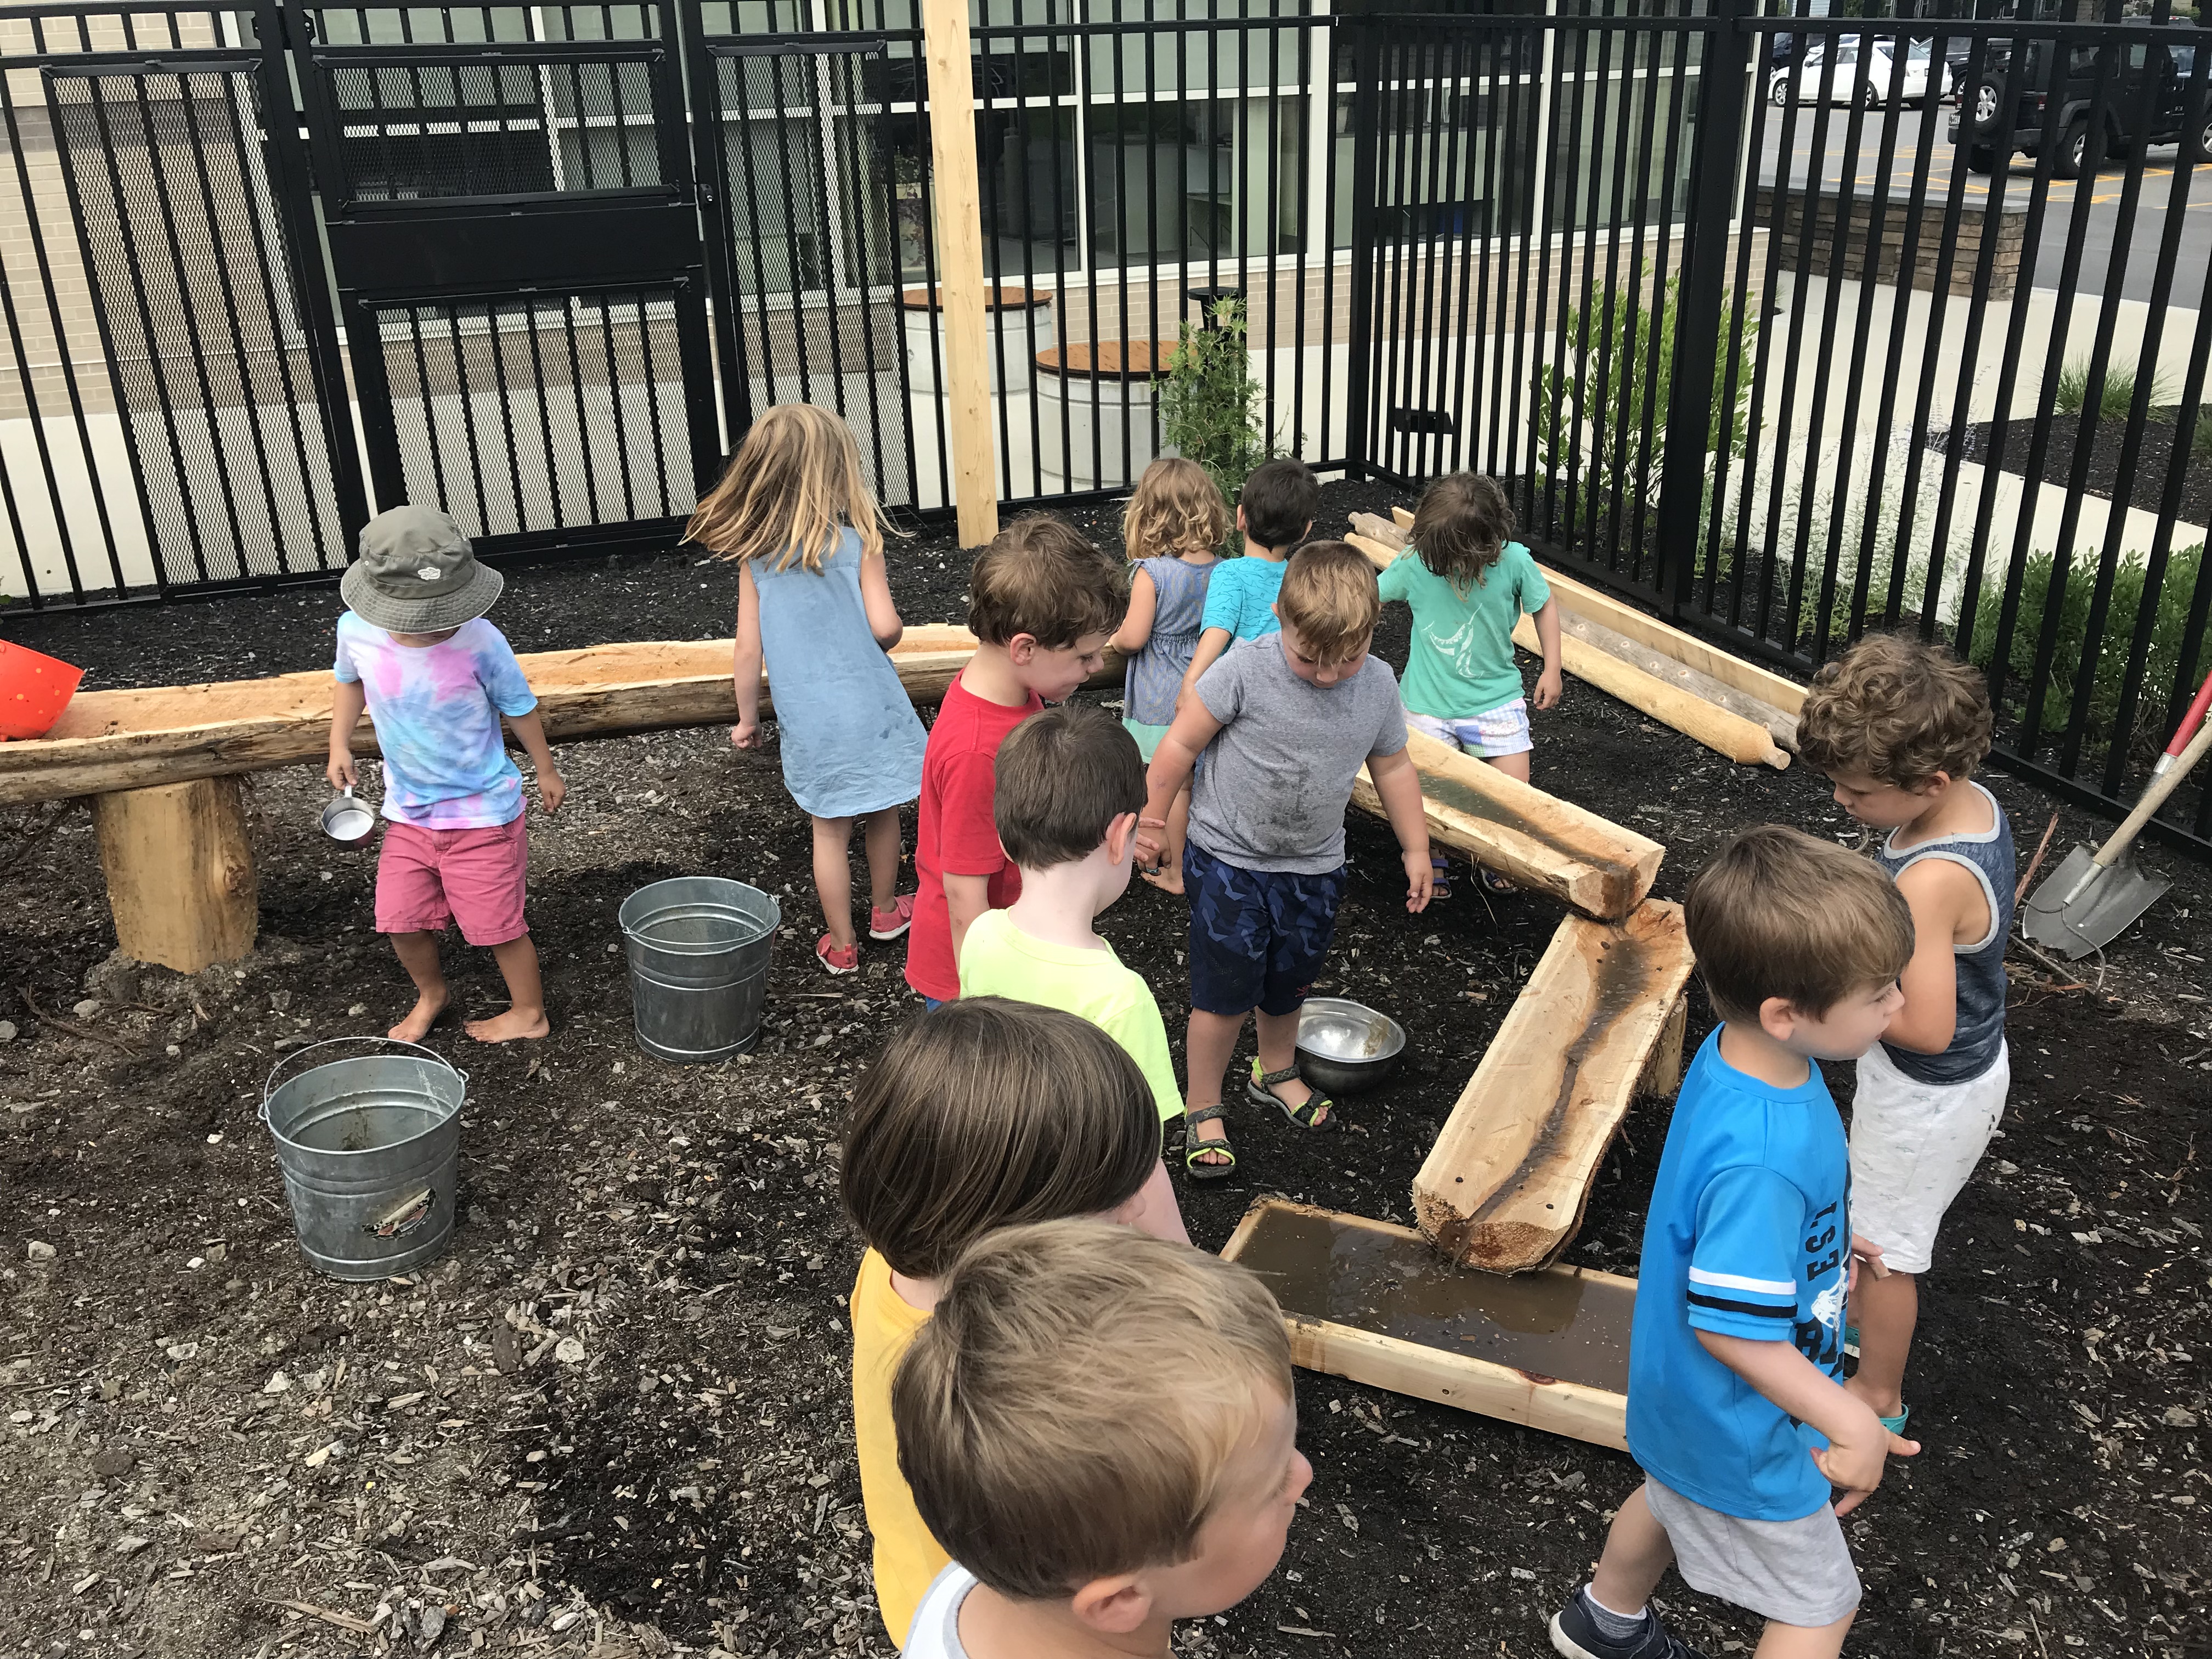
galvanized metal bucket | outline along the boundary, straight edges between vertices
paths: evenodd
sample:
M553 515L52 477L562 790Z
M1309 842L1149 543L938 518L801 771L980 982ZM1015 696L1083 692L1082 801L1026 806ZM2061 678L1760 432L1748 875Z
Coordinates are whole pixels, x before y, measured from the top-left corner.
M636 1040L644 1052L678 1064L716 1062L752 1048L760 1032L773 940L781 922L780 907L771 896L739 881L704 876L677 878L652 884L630 895L617 912L632 988Z
M309 1045L279 1060L265 1082L260 1115L274 1139L302 1254L317 1271L343 1280L372 1280L409 1271L436 1257L448 1243L454 1223L460 1115L467 1076L428 1048L386 1037L337 1037ZM378 1051L317 1065L276 1085L278 1073L314 1050L344 1043L376 1045Z

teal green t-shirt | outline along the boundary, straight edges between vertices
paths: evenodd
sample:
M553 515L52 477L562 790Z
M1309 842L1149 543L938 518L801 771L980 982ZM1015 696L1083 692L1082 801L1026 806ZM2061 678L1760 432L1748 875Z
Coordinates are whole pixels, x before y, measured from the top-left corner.
M1508 542L1501 556L1466 592L1431 572L1410 547L1380 574L1381 599L1407 603L1413 611L1412 640L1401 691L1406 708L1437 720L1469 720L1505 706L1525 694L1510 636L1522 612L1538 611L1552 595L1528 548Z
M1200 629L1225 629L1232 635L1232 642L1259 637L1279 631L1279 623L1273 611L1288 561L1273 561L1243 555L1216 563L1208 584Z

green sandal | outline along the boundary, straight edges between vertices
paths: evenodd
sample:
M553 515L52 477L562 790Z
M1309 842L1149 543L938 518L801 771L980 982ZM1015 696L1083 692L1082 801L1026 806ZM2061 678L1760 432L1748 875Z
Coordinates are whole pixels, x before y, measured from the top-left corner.
M1273 1085L1298 1078L1297 1065L1277 1072L1263 1073L1260 1060L1253 1060L1248 1096L1256 1103L1273 1106L1301 1128L1317 1133L1334 1132L1337 1127L1334 1101L1317 1090L1312 1091L1306 1103L1294 1109L1273 1091Z
M1228 1136L1224 1109L1218 1104L1189 1109L1186 1114L1186 1142L1183 1152L1188 1176L1194 1180L1205 1181L1222 1179L1236 1171L1238 1158ZM1218 1140L1203 1139L1195 1134L1195 1126L1210 1121L1223 1123L1224 1133ZM1226 1162L1207 1164L1197 1161L1206 1152L1225 1155Z

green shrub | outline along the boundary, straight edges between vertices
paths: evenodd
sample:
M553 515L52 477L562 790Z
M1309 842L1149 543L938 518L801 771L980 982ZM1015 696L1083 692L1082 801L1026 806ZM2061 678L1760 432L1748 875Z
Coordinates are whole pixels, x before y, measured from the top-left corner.
M2212 404L2200 408L2192 433L2191 448L2193 459L2201 462L2212 462Z
M2107 364L2098 408L2099 419L2126 419L2134 400L2137 379L2134 368L2116 362ZM2062 368L2053 392L2052 404L2057 413L2077 416L2084 411L2090 377L2089 364L2085 358L2068 362ZM2172 402L2172 392L2170 381L2164 376L2153 377L2151 406Z
M2205 547L2202 544L2173 554L2167 562L2142 681L2145 708L2155 709L2176 684L2195 687L2212 664L2212 641L2200 647L2196 662L2180 661L2186 616L2204 564ZM2106 626L2095 650L2090 714L2092 730L2108 734L2117 716L2128 657L2141 609L2146 570L2142 562L2130 559L2115 572ZM2068 576L2040 722L2045 733L2066 728L2085 652L2085 635L2094 584L2094 559L2077 558ZM2033 554L2023 572L2016 623L2008 660L2011 694L2025 699L2045 614L2055 563L2051 553ZM1984 589L1977 611L1972 659L1985 670L1993 659L2002 597L2002 582ZM2168 734L2154 729L2154 720L2136 722L2136 744L2160 747Z
M1212 307L1212 328L1182 327L1176 350L1158 397L1162 437L1165 443L1204 467L1233 506L1249 474L1273 456L1273 447L1257 407L1264 388L1251 374L1243 301L1224 298Z

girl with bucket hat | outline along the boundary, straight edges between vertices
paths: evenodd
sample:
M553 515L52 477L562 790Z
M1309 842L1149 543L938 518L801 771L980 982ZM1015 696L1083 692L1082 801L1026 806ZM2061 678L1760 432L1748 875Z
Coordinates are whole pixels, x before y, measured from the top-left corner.
M337 621L333 716L326 775L335 787L351 788L357 776L349 739L366 707L384 757L384 832L376 882L375 928L389 936L419 995L413 1009L389 1031L392 1038L418 1042L438 1020L451 998L439 961L439 935L452 921L469 944L491 948L511 997L506 1012L465 1024L468 1036L489 1043L548 1035L539 963L523 915L527 850L521 775L504 747L502 716L533 762L544 811L556 811L565 795L531 688L503 635L483 617L504 586L500 574L477 562L466 534L447 514L409 504L378 514L362 531L358 557L343 575L340 592L349 609Z

